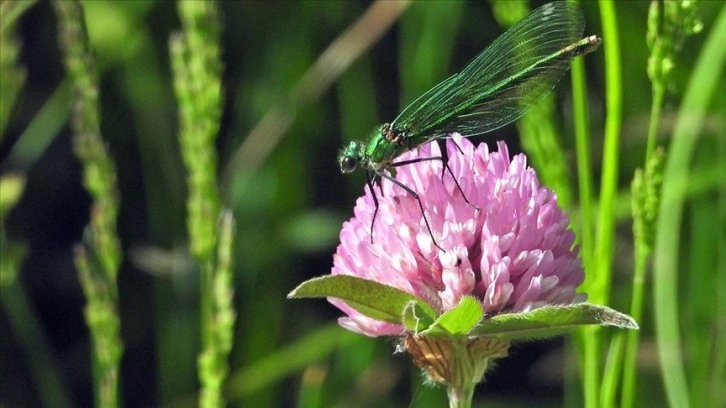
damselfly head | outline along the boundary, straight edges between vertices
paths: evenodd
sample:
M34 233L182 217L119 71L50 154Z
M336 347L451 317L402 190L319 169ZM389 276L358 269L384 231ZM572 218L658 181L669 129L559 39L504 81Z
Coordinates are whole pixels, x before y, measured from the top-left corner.
M355 170L362 157L363 149L364 148L362 143L358 141L352 141L342 149L338 157L338 161L341 173L347 174Z

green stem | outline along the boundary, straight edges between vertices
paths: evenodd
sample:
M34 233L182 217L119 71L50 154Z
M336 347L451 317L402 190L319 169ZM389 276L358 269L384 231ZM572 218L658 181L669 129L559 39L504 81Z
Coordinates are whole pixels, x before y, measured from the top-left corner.
M593 285L597 265L594 261L594 236L595 236L593 200L593 181L591 175L591 155L588 108L584 61L576 58L572 63L571 79L572 85L574 130L576 144L577 170L580 215L577 219L579 223L579 240L582 250L581 254L585 270L588 271L583 287L589 292ZM592 407L596 406L597 400L597 392L599 360L599 340L596 327L580 330L576 339L576 344L582 364L582 383L587 406ZM609 41L606 36L605 43Z
M621 401L622 408L631 408L634 404L637 367L637 356L640 333L640 331L631 331L626 334L627 338L624 359L623 387ZM645 246L643 242L635 242L635 263L632 294L630 315L637 321L641 321L646 278L645 277L646 270L651 250Z
M593 261L594 245L593 205L592 200L593 182L591 174L589 118L584 61L580 59L575 59L572 64L572 71L571 78L572 84L574 128L576 144L577 171L580 209L579 225L579 241L581 245L583 262L586 271L591 272L586 275L585 287L590 286L591 276L594 272L596 267ZM596 328L587 328L580 331L576 341L582 363L582 373L585 398L589 401L588 406L593 407L597 399L597 390L589 384L597 384L598 354L597 338L595 334Z
M615 201L617 194L617 185L619 158L619 141L622 111L622 94L620 48L619 36L614 2L608 1L600 1L600 7L602 18L606 69L606 102L607 116L605 124L603 162L597 237L595 244L595 257L598 270L589 272L594 274L592 292L589 293L592 303L607 304L609 299L613 252L615 219L614 215Z
M614 403L620 374L622 371L622 360L625 337L625 333L618 332L613 335L607 355L600 389L600 406L605 407L610 407L615 406Z
M637 321L641 320L645 285L645 275L649 258L652 252L652 239L635 234L635 250L634 271L630 313ZM650 120L647 138L647 144L643 170L647 171L648 163L654 153L657 143L657 136L665 95L666 86L663 75L654 75L657 71L649 71L652 83L652 99ZM622 408L631 408L634 402L637 366L637 354L640 334L638 330L626 334L625 352L623 365L624 369L621 402ZM650 64L661 64L664 57L662 39L654 38L651 48ZM657 35L663 35L662 23L648 27L656 32L659 26L661 32ZM635 223L646 221L638 220L636 215ZM659 7L652 3L651 7Z
M607 115L604 134L605 134L598 224L598 228L592 250L592 258L585 252L585 259L588 272L586 286L591 302L607 305L609 297L615 220L614 211L617 191L619 135L622 112L622 93L619 36L614 2L600 1L600 7L603 32L606 75L606 101ZM600 332L597 328L588 328L583 331L580 337L583 357L583 379L585 407L599 407L600 363L600 353L602 340ZM585 152L577 156L584 157Z
M449 408L471 408L475 386L475 384L469 384L462 387L447 387L447 393L449 401Z
M700 132L706 112L721 79L721 75L713 75L714 72L722 72L726 58L726 49L722 42L726 35L726 7L723 7L700 54L688 84L673 132L673 137L665 169L661 204L659 214L654 254L654 296L655 326L659 357L665 388L670 405L676 407L689 407L689 399L687 383L681 354L682 346L678 316L678 274L679 256L678 239L680 232L687 183L673 182L689 172L688 166Z
M594 236L592 194L593 189L592 185L590 152L591 152L590 142L589 117L584 61L580 58L573 60L571 77L572 87L574 131L576 143L577 173L579 194L580 226L579 240L582 250L582 255L586 270L590 270L593 251Z

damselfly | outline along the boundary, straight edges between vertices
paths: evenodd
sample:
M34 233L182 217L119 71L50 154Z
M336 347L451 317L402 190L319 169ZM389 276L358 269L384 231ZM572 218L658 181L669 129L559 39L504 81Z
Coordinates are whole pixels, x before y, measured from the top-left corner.
M441 160L446 170L453 175L447 164L445 149L441 149L443 156L394 162L401 154L433 140L445 138L456 132L465 137L482 134L502 127L518 119L545 96L568 70L571 59L595 50L601 42L601 38L594 35L582 38L585 23L583 15L578 6L568 2L553 2L538 8L499 37L479 54L460 72L439 83L408 106L391 122L377 127L367 141L350 141L340 152L338 160L341 173L349 173L359 166L366 170L367 180L376 207L371 224L371 241L373 241L373 227L379 204L372 185L377 175L394 183L416 198L428 230L436 246L443 250L436 242L418 193L394 178L389 172L392 168L423 160Z

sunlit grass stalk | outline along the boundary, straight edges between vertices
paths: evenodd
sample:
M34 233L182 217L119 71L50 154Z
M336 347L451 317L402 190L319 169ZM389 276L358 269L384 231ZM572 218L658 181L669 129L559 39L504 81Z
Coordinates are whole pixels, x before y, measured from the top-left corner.
M666 77L668 70L664 69L664 57L665 47L663 36L663 19L659 2L654 0L649 8L647 41L651 52L648 65L648 71L652 86L651 114L648 132L645 162L649 160L656 146L658 129L668 81ZM654 233L646 234L646 229L652 229L655 219L646 220L642 199L638 200L638 196L644 197L644 176L642 171L637 171L632 184L633 201L634 269L630 314L639 321L642 315L643 295L645 284L645 273L652 250L654 237ZM634 402L637 367L637 350L639 343L640 332L622 334L627 337L622 384L623 388L621 402L623 408L631 408ZM620 341L621 334L617 334Z
M0 176L0 288L7 288L17 283L17 273L27 252L27 248L21 243L14 242L9 239L6 229L5 222L9 213L17 204L25 188L26 182L26 176L19 174L13 174L11 173ZM27 301L24 296L22 301Z
M575 221L578 226L578 241L582 249L581 253L586 274L586 285L589 275L594 272L596 267L593 261L594 236L593 193L593 179L591 169L591 156L589 121L589 114L584 62L580 58L572 61L571 75L573 102L573 114L577 169L578 196L580 216ZM576 344L579 349L583 387L587 389L586 379L592 378L598 368L598 360L588 357L598 355L594 351L592 342L588 340L597 329L593 328L583 328L577 333ZM593 395L594 390L584 391L585 395Z
M224 404L222 390L229 371L227 359L233 343L233 329L236 314L233 307L232 260L232 246L234 230L234 220L231 213L221 213L219 193L217 186L217 158L214 141L218 132L221 118L222 98L221 76L223 71L219 47L220 27L216 4L212 2L179 1L177 5L184 32L173 35L169 41L174 79L174 88L179 105L180 141L182 156L188 172L187 222L191 251L199 263L201 271L201 328L202 350L198 358L198 375L202 386L199 401L201 407L218 407Z
M671 406L687 407L689 403L688 389L681 351L682 347L678 314L678 274L679 256L678 247L685 196L686 182L677 182L688 172L689 163L699 135L708 108L722 78L718 75L712 75L713 72L722 72L726 61L726 50L723 46L723 38L726 38L726 7L722 7L711 31L700 53L686 89L678 114L664 174L662 198L658 219L654 255L654 304L657 342L659 358L666 392Z
M642 314L646 277L646 270L653 245L655 235L654 230L661 193L663 165L665 154L661 148L653 152L644 170L637 170L632 184L633 231L635 241L634 268L633 284L631 298L631 316L640 321ZM635 394L635 382L637 374L637 353L639 341L639 335L616 333L611 344L609 355L610 359L604 377L603 402L614 406L621 370L623 390L621 401L622 407L629 407L633 406Z
M84 243L77 246L75 252L75 261L83 291L86 297L85 319L91 333L93 352L93 373L96 404L103 407L114 407L119 405L119 365L123 350L120 334L120 320L118 306L117 276L122 254L120 244L116 235L116 221L119 204L115 165L107 151L100 132L100 120L98 78L94 57L91 52L81 4L77 1L58 1L53 2L58 18L59 42L64 55L65 67L73 85L74 95L74 108L70 119L74 134L73 144L75 153L84 167L83 182L92 199L90 224L85 231Z
M630 314L639 321L642 314L646 270L652 253L655 236L655 224L657 220L661 189L664 154L661 150L656 154L657 135L667 88L669 84L675 56L683 33L688 34L698 31L699 22L693 17L697 8L694 1L688 7L685 2L675 2L663 3L653 0L650 6L648 17L647 43L651 52L648 62L648 73L652 86L652 100L650 122L648 132L644 170L638 170L632 183L633 203L633 227L635 252L633 285ZM637 350L639 342L639 331L630 333L618 333L612 351L617 352L622 345L623 336L627 336L623 378L623 390L621 404L624 408L632 407L634 403L637 372ZM613 388L609 401L613 401L615 392Z
M592 286L588 288L589 301L600 304L607 304L609 299L612 270L615 222L614 211L614 205L617 194L617 184L619 160L620 132L622 117L622 78L619 34L614 3L609 1L600 1L600 7L603 30L603 45L605 58L606 104L607 115L605 125L604 136L603 159L597 233L594 250L594 263L598 268L587 275L592 278Z
M211 322L204 322L209 325L207 345L203 349L198 360L200 376L204 385L200 397L200 407L216 407L223 406L222 390L229 373L229 367L227 359L233 345L234 324L236 317L233 300L233 241L235 229L235 221L231 211L226 211L221 214L218 224L218 241L215 268L211 277L211 293L205 299L211 303Z
M614 2L600 1L605 68L606 119L604 134L603 160L597 231L589 226L583 226L583 241L591 237L595 238L591 245L583 244L585 267L587 272L584 289L588 294L589 301L600 304L609 304L609 299L614 240L615 217L614 212L617 195L617 184L619 160L619 142L622 111L622 93L619 33ZM582 378L586 407L597 407L600 403L602 333L600 329L588 328L580 331L578 339L582 364ZM578 159L580 194L586 212L582 218L584 223L590 223L589 187L591 178L586 173L590 167L584 167L589 161L589 154L586 143L580 135L587 124L584 120L578 125Z
M577 168L577 178L579 197L579 227L578 240L582 248L582 256L586 271L594 267L591 262L593 251L594 235L592 195L593 187L593 180L591 170L591 156L589 118L589 113L585 70L584 61L580 59L572 60L571 75L573 106L573 115Z
M657 135L670 71L670 67L665 67L667 48L672 44L673 38L664 38L665 33L663 29L664 24L661 6L658 0L652 0L649 10L648 21L647 42L651 53L648 60L648 72L652 88L651 92L652 98L650 119L647 138L647 144L645 160L647 161L654 150L657 140Z

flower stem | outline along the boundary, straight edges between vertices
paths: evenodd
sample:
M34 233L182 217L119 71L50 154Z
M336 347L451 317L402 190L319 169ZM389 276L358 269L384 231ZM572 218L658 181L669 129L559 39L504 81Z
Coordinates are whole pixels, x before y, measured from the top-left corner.
M447 393L449 401L449 408L469 408L472 406L472 402L475 384L469 384L461 387L457 387L451 386L447 388Z

